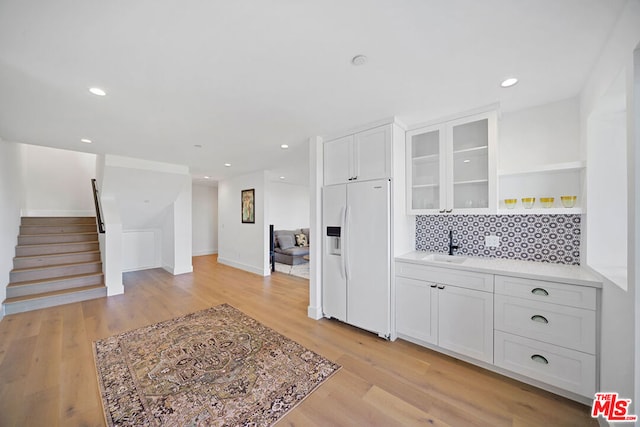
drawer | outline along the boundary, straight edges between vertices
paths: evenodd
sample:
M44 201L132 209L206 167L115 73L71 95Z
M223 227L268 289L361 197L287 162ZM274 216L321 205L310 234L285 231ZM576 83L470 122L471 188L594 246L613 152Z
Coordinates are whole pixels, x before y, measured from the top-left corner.
M553 345L502 332L496 331L494 337L495 348L494 355L494 365L531 378L587 397L592 398L596 390L596 363L595 356Z
M581 286L556 282L538 280L496 275L495 278L495 293L505 295L514 296L536 301L540 301L593 310L596 310L596 289L591 287Z
M594 311L583 309L552 304L496 294L494 298L494 321L495 329L516 334L525 337L588 353L595 354L596 350L596 316Z
M460 270L445 268L441 268L401 262L396 262L396 275L403 277L441 284L446 284L471 289L489 292L493 292L493 275L484 273L471 272Z

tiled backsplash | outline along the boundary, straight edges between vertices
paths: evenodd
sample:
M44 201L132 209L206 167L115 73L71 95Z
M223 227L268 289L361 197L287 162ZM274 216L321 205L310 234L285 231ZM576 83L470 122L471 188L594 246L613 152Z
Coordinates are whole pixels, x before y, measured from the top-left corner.
M416 220L416 250L441 252L448 253L448 230L454 230L454 244L460 247L454 252L460 255L504 258L554 263L580 265L580 246L581 218L579 214L566 215L417 215ZM498 236L500 241L499 247L486 249L484 239L488 235Z

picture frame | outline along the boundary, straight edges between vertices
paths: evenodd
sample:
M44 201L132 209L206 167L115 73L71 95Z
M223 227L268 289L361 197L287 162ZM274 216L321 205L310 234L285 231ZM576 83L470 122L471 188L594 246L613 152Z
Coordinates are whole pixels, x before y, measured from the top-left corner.
M241 191L241 217L242 223L255 223L255 189L247 189Z

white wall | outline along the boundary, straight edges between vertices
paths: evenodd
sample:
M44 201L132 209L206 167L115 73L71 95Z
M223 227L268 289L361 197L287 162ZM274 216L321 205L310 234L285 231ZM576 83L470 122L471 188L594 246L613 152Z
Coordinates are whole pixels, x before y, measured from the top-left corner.
M192 261L192 188L191 179L188 175L183 177L182 187L176 199L170 206L165 209L165 215L162 227L162 267L168 271L175 275L193 272Z
M100 192L103 199L113 200L118 210L119 225L111 223L111 228L122 228L121 238L122 271L130 271L162 267L174 274L180 274L192 271L191 260L192 245L191 214L191 179L187 166L170 164L110 155L99 156L96 168Z
M21 159L21 148L19 144L6 142L0 139L0 302L6 298L6 287L9 282L9 273L13 267L12 261L15 254L15 248L19 232L20 218L20 209L22 204ZM0 307L0 320L4 316L3 309Z
M96 154L91 154L31 145L23 145L23 155L24 203L22 207L24 216L95 216L95 210L90 180L96 176Z
M214 254L218 252L218 188L213 186L199 185L194 184L192 188L192 222L193 228L192 241L192 251L194 256Z
M531 169L532 167L556 163L573 162L581 159L580 144L580 106L578 96L570 99L513 112L503 114L499 122L498 163L498 170L505 170Z
M624 290L605 279L602 290L601 359L600 389L604 391L614 391L620 393L621 397L633 399L634 409L632 413L638 414L638 396L634 392L638 387L640 372L634 372L635 346L635 323L634 302L638 278L633 270L629 270L628 290ZM632 99L632 88L633 52L640 41L640 1L629 0L621 14L620 18L600 56L581 95L581 147L589 158L587 124L592 113L598 110L600 101L624 68L627 78L627 99ZM628 112L628 142L630 147L634 145L637 130L633 128L634 119L638 113L631 108ZM591 242L585 248L588 253L597 242ZM633 166L629 171L632 178L638 172ZM636 237L629 233L627 241L634 242ZM629 245L631 255L634 245Z
M272 224L276 230L305 228L309 228L310 199L309 187L285 183L275 182L268 182L268 196L266 200L267 210L267 225Z
M268 247L269 241L268 224L265 224L265 210L266 172L261 171L232 178L219 182L218 191L218 237L218 262L265 276L270 274L268 258L269 254ZM241 190L255 188L255 224L241 223Z

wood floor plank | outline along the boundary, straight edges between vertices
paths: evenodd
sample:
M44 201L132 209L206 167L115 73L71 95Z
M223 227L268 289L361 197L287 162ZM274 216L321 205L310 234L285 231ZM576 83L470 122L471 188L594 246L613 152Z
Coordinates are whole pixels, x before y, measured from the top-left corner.
M124 274L125 294L36 311L6 316L0 323L0 426L102 426L104 422L92 351L92 341L224 303L232 305L276 331L342 365L341 369L280 421L283 426L378 425L525 426L596 426L588 407L401 340L390 342L351 326L329 319L314 320L307 317L308 281L280 273L265 278L217 263L216 256L193 257L194 273L173 276L160 268Z

